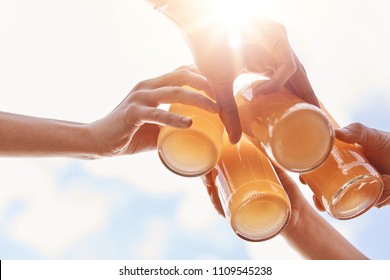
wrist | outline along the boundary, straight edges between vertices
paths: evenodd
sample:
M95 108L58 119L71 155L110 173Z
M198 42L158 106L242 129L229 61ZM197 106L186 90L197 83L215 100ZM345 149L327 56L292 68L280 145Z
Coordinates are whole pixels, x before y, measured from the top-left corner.
M313 223L315 223L315 219L319 217L317 213L315 213L314 209L307 203L305 203L301 208L292 210L292 217L289 223L286 228L282 233L281 235L288 241L289 240L294 240L295 237L304 234L305 230L307 230L307 227L311 225Z

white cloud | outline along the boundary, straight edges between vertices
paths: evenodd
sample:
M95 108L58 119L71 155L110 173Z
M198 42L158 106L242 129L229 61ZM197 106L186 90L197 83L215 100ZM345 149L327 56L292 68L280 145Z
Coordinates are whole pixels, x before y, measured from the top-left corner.
M61 168L61 164L55 168L48 166L46 160L36 160L20 159L8 161L12 164L1 168L8 174L7 178L1 177L0 181L1 189L1 204L5 205L0 214L3 218L12 218L7 220L5 231L13 240L32 248L45 258L53 258L60 257L70 248L89 235L99 230L106 225L110 208L114 198L108 193L103 193L98 191L86 181L77 181L64 186L59 186L56 176L56 168ZM8 213L11 217L5 217L7 207L11 206L14 201L21 203L21 209L14 213ZM52 160L54 167L56 161Z
M199 178L198 183L199 185L195 187L193 186L188 186L184 197L180 201L176 212L177 220L180 226L184 229L188 231L207 231L208 227L212 226L213 222L220 218L217 213L215 209L214 209L207 193L206 188L203 184Z
M141 241L132 249L135 253L136 259L160 259L164 258L164 254L167 249L169 237L171 236L171 231L168 221L161 219L151 219L146 221L145 222L143 232L145 232Z
M159 159L156 151L154 151L133 155L113 158L99 159L101 160L83 162L84 165L90 173L96 176L110 177L119 178L127 182L133 187L150 195L163 195L186 192L189 188L199 188L201 183L198 178L187 178L176 175L166 169Z

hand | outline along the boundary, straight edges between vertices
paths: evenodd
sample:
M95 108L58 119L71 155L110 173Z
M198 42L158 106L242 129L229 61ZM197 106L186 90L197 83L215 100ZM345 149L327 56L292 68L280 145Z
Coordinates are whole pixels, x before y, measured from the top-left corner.
M180 86L185 85L210 93L206 79L198 74L183 68L158 77L138 83L124 100L109 114L105 117L91 124L90 127L94 134L100 151L99 154L103 156L109 156L129 154L134 154L143 151L151 150L156 148L157 139L161 124L179 128L186 128L190 127L192 123L190 118L185 117L171 113L161 109L157 108L160 104L173 103L180 103L199 107L210 112L217 113L219 106L210 99L200 94Z
M347 143L356 144L360 146L363 153L369 161L377 170L381 175L384 186L383 194L376 204L377 207L381 207L390 204L390 133L367 127L360 123L354 123L342 128L336 128L335 133L336 137L340 140ZM321 202L315 197L313 197L316 207L321 211L325 210Z
M256 86L255 91L255 97L261 95L275 92L279 90L284 86L288 87L292 91L303 100L319 107L319 103L310 84L304 68L289 44L286 28L281 24L275 21L268 19L254 19L247 24L251 27L250 32L246 31L242 31L242 56L244 59L244 65L245 69L251 72L255 72L264 74L270 76L270 80L263 82Z
M381 174L384 185L384 191L376 206L381 207L390 204L390 133L388 132L382 131L372 128L367 127L360 123L353 123L346 127L335 130L336 137L340 140L347 143L355 143L361 146L363 153L369 161Z
M228 26L224 26L216 15L216 11L224 8L214 5L218 2L210 1L170 1L167 6L162 5L164 14L174 21L182 30L193 55L194 60L201 73L208 79L211 89L215 95L215 99L221 108L220 117L225 126L229 136L230 142L235 143L240 139L242 133L236 104L233 95L233 83L235 78L244 71L258 72L269 75L272 79L259 85L255 90L255 96L274 92L285 85L307 102L319 106L317 99L300 62L288 42L286 30L282 24L268 19L250 19L238 30L238 34L232 34ZM241 46L233 47L230 43L232 35L241 37ZM162 1L147 1L157 4Z

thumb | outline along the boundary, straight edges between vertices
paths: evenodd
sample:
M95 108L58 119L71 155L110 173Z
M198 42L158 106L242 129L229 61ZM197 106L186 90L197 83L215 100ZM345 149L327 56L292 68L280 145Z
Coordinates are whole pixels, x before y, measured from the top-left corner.
M366 149L371 150L369 149L374 149L380 146L383 140L383 136L380 130L367 127L360 123L353 123L343 128L337 128L335 131L336 138L344 142L349 143L356 143L362 146Z

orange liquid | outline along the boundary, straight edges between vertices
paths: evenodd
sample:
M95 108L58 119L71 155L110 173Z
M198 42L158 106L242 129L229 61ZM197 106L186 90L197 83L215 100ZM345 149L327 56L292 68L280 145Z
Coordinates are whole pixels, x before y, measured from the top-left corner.
M259 141L272 161L285 169L295 172L306 172L314 169L321 165L329 154L333 143L333 130L331 124L323 113L316 107L306 103L286 88L283 88L277 92L258 97L249 102L245 97L252 94L252 88L256 86L256 82L251 86L241 89L236 96L242 128L245 133Z
M183 176L200 176L210 171L217 164L222 146L223 125L217 114L213 114L199 108L192 106L180 104L171 104L169 111L184 116L191 117L193 122L191 127L186 129L179 129L167 126L162 128L159 134L157 144L159 156L162 162L168 169L176 174Z
M236 234L246 240L253 241L262 241L273 237L282 231L289 221L291 209L289 198L282 187L280 182L268 158L247 139L244 135L237 145L231 145L225 135L221 157L219 162L216 168L218 172L217 181L217 185L221 202L224 208L225 214Z
M372 207L382 194L383 186L379 173L372 167L358 148L353 145L345 143L336 139L333 148L329 157L322 166L315 170L306 174L301 175L316 196L321 200L329 214L338 219L350 219L362 214ZM334 120L329 116L334 126L338 126Z

